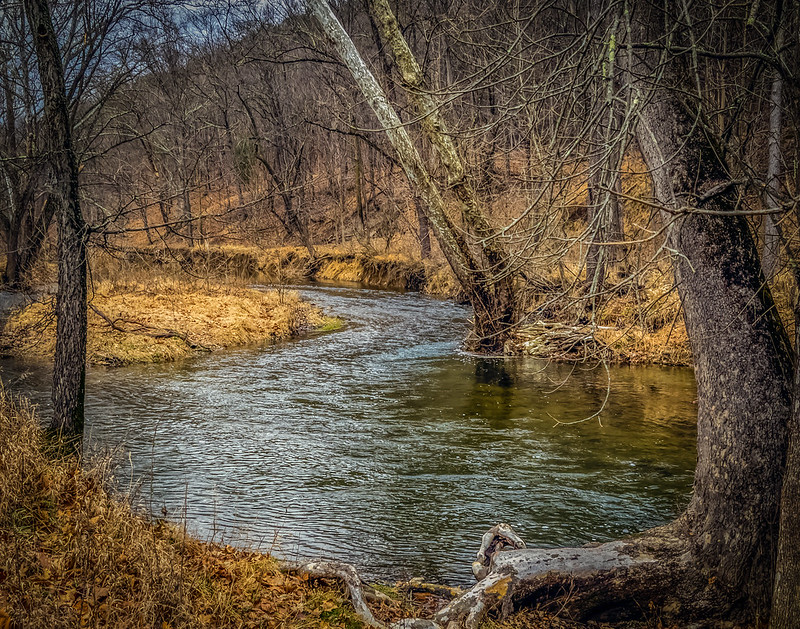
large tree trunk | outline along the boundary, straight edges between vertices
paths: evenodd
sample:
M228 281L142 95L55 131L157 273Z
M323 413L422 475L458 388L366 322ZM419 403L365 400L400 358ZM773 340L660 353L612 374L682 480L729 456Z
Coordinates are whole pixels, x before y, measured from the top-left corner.
M422 131L434 148L448 179L448 186L458 200L461 217L467 229L468 243L475 248L480 267L473 270L477 277L472 286L466 286L475 312L474 337L472 341L474 348L490 351L502 350L505 340L509 337L515 323L514 276L509 256L499 236L482 211L473 183L467 174L463 161L441 113L441 107L429 90L420 67L402 33L396 18L387 0L369 0L370 7L382 37L391 49L410 103L419 117ZM496 131L488 158L494 162Z
M789 444L781 498L780 524L772 606L770 617L770 629L795 629L800 618L800 538L800 469L800 369L795 368L793 408L789 432ZM800 298L795 305L795 350L796 364L800 353ZM795 268L795 276L800 286L800 269Z
M736 207L736 195L730 184L729 171L707 139L687 103L680 102L676 91L661 89L642 112L637 136L646 164L653 175L656 197L669 211L693 206L720 214L695 213L676 219L667 232L670 246L675 251L674 268L687 329L692 346L698 390L698 458L693 498L686 514L696 553L704 572L726 591L729 602L767 611L769 607L782 471L786 453L786 427L789 416L792 363L790 345L764 280L756 247L743 216L724 215ZM722 192L706 198L715 187ZM666 210L664 220L675 218Z
M49 202L53 204L59 220L59 284L56 305L57 329L52 395L54 410L52 429L69 437L81 437L83 429L87 313L86 270L86 240L87 232L79 204L77 159L73 148L62 63L48 5L46 0L24 0L27 18L33 35L44 99L45 126L52 178Z
M308 0L312 13L337 50L383 127L413 188L424 202L427 216L445 257L468 295L474 310L474 328L467 345L472 349L491 352L501 350L513 327L514 321L513 273L507 256L497 237L480 209L458 153L429 93L420 90L424 88L420 70L401 35L395 19L386 3L372 3L377 25L391 46L408 91L410 101L421 118L422 130L435 149L448 176L448 186L457 198L466 230L466 238L455 226L447 214L440 190L431 177L399 117L389 102L383 90L364 62L353 43L325 0Z

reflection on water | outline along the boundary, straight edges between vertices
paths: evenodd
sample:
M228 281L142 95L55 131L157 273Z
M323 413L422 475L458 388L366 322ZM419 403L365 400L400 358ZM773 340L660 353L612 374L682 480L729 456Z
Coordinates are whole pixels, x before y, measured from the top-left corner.
M286 556L331 556L354 562L368 577L388 579L413 575L453 583L469 582L471 562L483 531L499 521L510 522L530 545L561 545L608 539L664 522L682 508L690 489L694 460L694 379L690 369L613 367L609 403L599 419L559 426L594 414L606 399L607 373L601 368L576 368L520 358L483 359L459 351L469 313L463 307L419 295L336 287L301 288L302 295L350 321L344 330L265 348L231 351L166 365L91 370L87 380L87 431L95 443L122 447L121 485L141 478L141 497L152 509L188 519L189 527L203 536L276 548ZM16 385L46 406L48 379L44 369L32 367L29 377ZM5 362L5 377L13 376L20 366Z

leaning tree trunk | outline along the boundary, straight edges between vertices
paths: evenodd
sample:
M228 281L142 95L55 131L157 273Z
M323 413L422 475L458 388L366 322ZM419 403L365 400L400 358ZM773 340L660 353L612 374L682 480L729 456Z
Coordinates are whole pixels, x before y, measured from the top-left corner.
M348 68L385 131L397 154L400 163L413 188L423 200L429 221L442 251L458 280L469 296L475 311L475 348L487 351L501 350L503 340L510 330L513 301L509 273L504 267L493 277L488 271L498 269L487 269L469 245L446 213L444 201L438 187L429 174L403 123L389 102L382 88L364 62L353 43L325 0L306 0L312 13ZM478 225L483 218L470 212L477 207L462 202L462 214L466 221L474 221ZM488 248L482 252L489 258ZM458 184L462 191L467 187Z
M61 58L47 0L25 0L24 4L28 22L32 30L44 100L45 127L52 178L49 202L53 204L59 223L59 255L58 292L56 302L57 332L55 353L52 396L54 409L52 428L69 437L81 437L83 428L87 315L86 268L86 228L80 209L78 189L78 167L73 145Z
M783 79L779 71L775 70L771 87L769 104L770 108L768 148L768 161L766 187L764 198L765 205L770 208L778 206L780 201L781 147L780 143L782 120L782 99ZM766 278L771 279L775 274L778 267L780 248L780 228L774 215L766 214L763 221L764 227L764 240L762 264ZM776 46L780 46L782 30L779 30L776 40Z
M476 278L467 288L475 313L475 323L472 342L475 348L490 351L502 350L505 342L513 329L515 320L514 303L514 271L511 267L510 258L497 232L491 225L482 211L474 188L441 111L441 107L429 90L420 67L401 31L399 24L387 0L369 0L371 12L384 41L391 49L409 101L420 120L421 129L435 150L448 179L448 187L455 195L468 236L476 250L478 259L485 258L480 268L474 270ZM494 145L488 157L493 161Z

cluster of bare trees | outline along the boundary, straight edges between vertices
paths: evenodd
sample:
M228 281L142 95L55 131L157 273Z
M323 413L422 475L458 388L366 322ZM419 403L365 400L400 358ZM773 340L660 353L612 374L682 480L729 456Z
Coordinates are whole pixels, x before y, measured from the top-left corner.
M475 310L473 348L496 351L526 315L521 296L536 269L578 251L572 283L595 299L642 272L631 253L670 257L695 360L698 389L698 464L692 501L677 522L626 542L547 555L523 549L496 565L469 595L440 612L437 622L476 625L493 604L508 612L518 601L546 600L562 589L571 593L564 606L581 618L638 613L649 601L681 618L724 617L748 621L770 617L774 627L789 627L800 618L800 566L795 545L800 482L800 389L796 357L767 282L787 263L797 276L798 185L800 181L800 11L796 3L752 0L739 3L539 0L491 4L469 1L389 4L386 0L352 1L334 7L322 0L285 7L252 3L165 7L111 0L53 4L53 21L46 0L25 0L25 12L10 4L1 44L2 118L0 227L7 245L6 281L19 284L54 219L59 227L58 339L55 376L56 428L81 430L87 255L90 234L105 241L142 233L151 241L235 238L264 243L293 238L314 255L318 243L416 230L424 252L429 228ZM625 186L632 176L650 182L644 189Z

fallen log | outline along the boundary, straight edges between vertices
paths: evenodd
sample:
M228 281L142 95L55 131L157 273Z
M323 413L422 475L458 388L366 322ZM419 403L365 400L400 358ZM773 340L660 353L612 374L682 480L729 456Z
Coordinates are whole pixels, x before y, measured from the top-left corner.
M483 577L471 589L452 601L429 619L406 619L393 624L391 629L477 629L491 612L502 618L523 607L536 607L552 613L562 613L576 621L620 621L636 619L658 608L667 616L672 614L691 615L702 618L712 615L716 598L720 594L715 585L698 571L685 536L676 533L675 525L653 529L640 537L574 548L532 549L524 547L524 543L508 525L500 524L485 533L474 567Z
M638 619L657 609L667 617L671 615L703 619L713 617L716 602L722 593L714 582L698 569L688 539L679 531L680 519L677 524L651 529L639 537L573 548L528 548L508 524L498 524L484 534L473 568L479 581L466 592L443 589L458 595L430 618L407 618L393 622L388 629L477 629L491 613L502 619L524 607L533 607L552 613L560 613L575 621L584 622L591 621L612 622ZM337 579L346 585L356 613L370 627L386 629L385 625L376 619L367 605L367 600L380 601L374 594L389 599L363 582L352 565L329 561L312 561L293 565L292 569L305 572L314 577Z

